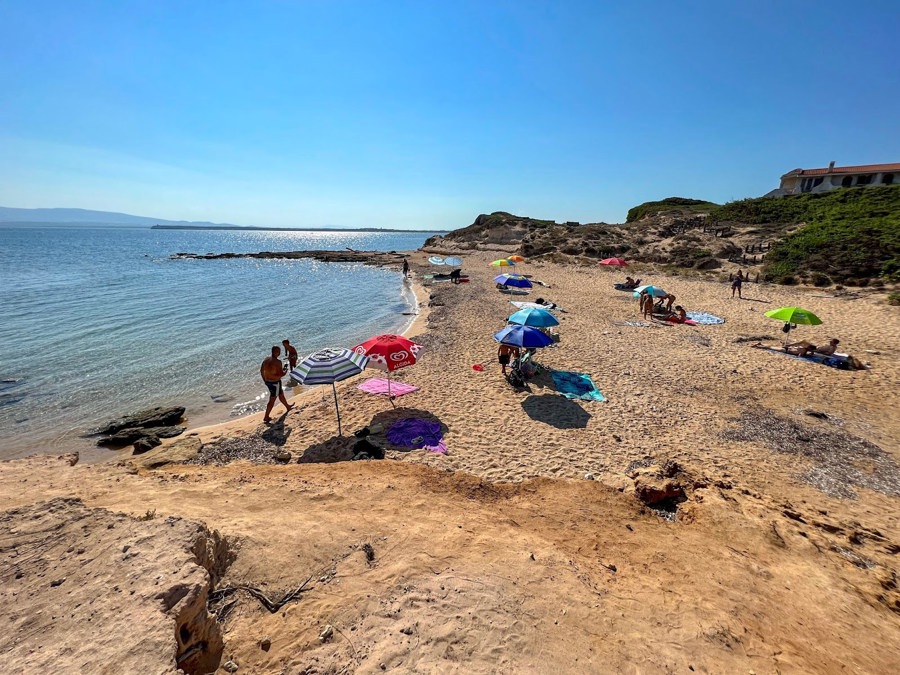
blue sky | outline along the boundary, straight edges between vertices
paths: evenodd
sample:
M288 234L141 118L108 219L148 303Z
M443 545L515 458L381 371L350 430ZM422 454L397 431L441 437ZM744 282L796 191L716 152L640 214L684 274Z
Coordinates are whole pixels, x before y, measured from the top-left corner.
M462 227L482 212L501 210L548 219L621 222L628 208L644 201L675 195L723 201L764 194L791 168L900 161L900 2L888 1L749 1L535 2L524 0L470 2L301 0L169 2L154 0L56 2L0 0L0 205L22 207L82 207L160 217L275 226Z

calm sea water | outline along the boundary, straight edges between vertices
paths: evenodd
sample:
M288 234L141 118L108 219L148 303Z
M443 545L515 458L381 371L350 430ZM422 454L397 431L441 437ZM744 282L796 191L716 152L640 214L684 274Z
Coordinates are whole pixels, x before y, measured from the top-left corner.
M406 325L414 302L399 272L351 264L246 259L226 260L169 260L171 253L246 252L313 249L412 250L421 246L430 233L297 232L194 231L112 227L31 227L0 227L0 458L14 457L34 450L93 444L78 437L112 417L157 405L185 405L192 420L218 421L244 410L265 393L257 369L271 347L288 337L302 356L324 346L351 346L375 334L400 330Z

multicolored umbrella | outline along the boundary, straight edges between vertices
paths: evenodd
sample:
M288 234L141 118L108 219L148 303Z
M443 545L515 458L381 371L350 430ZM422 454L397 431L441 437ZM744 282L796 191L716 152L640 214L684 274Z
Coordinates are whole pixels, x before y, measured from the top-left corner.
M526 348L535 348L546 347L554 342L549 336L537 329L529 326L515 325L509 325L502 329L494 335L494 339L502 344Z
M347 349L337 348L325 348L311 354L303 359L289 374L299 383L307 385L332 384L338 424L339 435L342 435L341 423L335 383L361 373L368 363L369 357Z
M541 327L547 327L559 325L559 320L551 313L547 309L531 308L527 308L516 312L508 318L508 323L526 326Z
M514 256L509 256L507 259L512 262L519 263L524 263L526 259L522 256L518 255L512 255Z
M599 261L599 265L614 266L622 267L629 266L627 262L621 259L616 257L612 257Z
M371 338L365 342L353 347L354 352L368 357L368 367L388 371L388 396L393 404L393 397L390 393L391 378L390 373L401 368L415 364L423 347L402 336L391 334L382 334Z
M533 286L531 282L525 277L520 275L502 274L494 278L495 282L502 285L521 288L532 288Z
M502 259L500 260L496 260L490 263L491 266L514 266L516 263L507 259Z
M636 288L633 294L633 297L640 297L642 291L646 290L651 296L656 297L664 297L669 294L664 290L658 287L650 285L644 285Z

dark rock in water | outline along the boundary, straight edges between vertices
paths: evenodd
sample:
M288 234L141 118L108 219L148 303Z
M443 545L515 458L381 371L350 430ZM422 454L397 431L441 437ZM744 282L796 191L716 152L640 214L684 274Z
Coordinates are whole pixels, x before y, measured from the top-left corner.
M166 427L155 427L149 430L154 435L160 438L170 438L178 436L183 433L186 429L185 427L177 426L168 426Z
M175 426L182 418L185 411L185 407L172 407L166 408L158 407L126 416L116 421L111 422L97 431L98 434L105 435L114 434L124 429L142 427Z
M131 444L140 439L153 434L148 429L132 427L121 430L107 437L97 441L97 446L121 446Z
M0 394L0 407L4 407L8 406L13 405L22 401L23 397L19 396L15 396L11 394Z
M226 403L234 400L234 397L224 394L211 395L212 401L216 403Z
M162 442L156 435L148 435L134 442L134 447L133 454L136 455L144 453L162 444Z

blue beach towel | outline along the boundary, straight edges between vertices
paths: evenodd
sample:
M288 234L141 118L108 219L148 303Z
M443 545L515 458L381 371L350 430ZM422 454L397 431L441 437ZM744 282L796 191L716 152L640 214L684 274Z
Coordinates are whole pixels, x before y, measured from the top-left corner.
M686 317L701 325L716 325L725 323L725 320L721 318L706 312L686 312Z
M550 373L558 392L567 398L572 399L602 401L606 401L605 396L600 392L587 374L568 371L551 370Z

